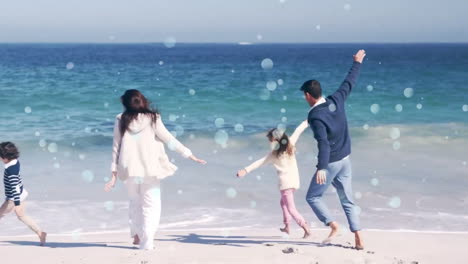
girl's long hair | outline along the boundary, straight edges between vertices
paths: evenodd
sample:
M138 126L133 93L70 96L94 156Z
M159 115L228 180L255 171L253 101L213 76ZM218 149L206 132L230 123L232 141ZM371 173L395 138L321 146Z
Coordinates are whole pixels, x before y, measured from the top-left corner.
M272 142L276 142L278 145L277 149L273 150L274 154L278 157L279 157L285 153L289 155L290 156L294 154L294 148L290 143L289 138L286 133L281 132L281 131L276 128L269 130L267 134L268 139Z
M141 92L135 89L131 89L126 91L121 97L121 102L125 109L121 117L120 126L120 131L122 135L126 132L129 126L132 121L137 119L139 114L144 114L152 118L152 124L155 125L157 120L157 117L159 113L157 109L151 108L151 104Z

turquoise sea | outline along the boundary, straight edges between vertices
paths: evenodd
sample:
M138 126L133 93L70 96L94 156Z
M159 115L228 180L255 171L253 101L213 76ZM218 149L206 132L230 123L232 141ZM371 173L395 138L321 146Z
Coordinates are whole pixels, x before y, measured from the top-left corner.
M332 93L341 83L352 62L352 55L359 49L365 49L367 54L358 83L347 102L347 112L352 139L352 155L355 199L360 207L363 226L369 229L400 229L446 231L468 231L468 64L468 44L273 44L251 45L225 44L178 44L170 49L160 43L146 44L0 44L0 141L13 141L20 147L24 183L30 194L28 210L51 233L72 233L113 231L127 228L126 192L121 183L111 194L103 193L103 185L110 175L112 131L115 116L123 110L118 99L126 89L140 89L159 110L167 127L198 156L209 161L204 167L183 159L173 152L169 153L179 168L178 174L163 181L163 208L161 229L216 228L222 230L239 227L280 227L282 220L276 174L272 167L264 167L241 180L234 178L237 170L267 153L270 148L264 134L269 128L284 126L290 133L307 115L308 107L298 87L308 79L319 79L326 95ZM312 133L309 129L301 137L298 148L298 160L301 176L301 188L296 194L297 207L314 226L322 227L305 201L305 193L314 172L317 152ZM19 235L30 233L25 227L14 224L14 217L8 217L0 235ZM345 219L332 187L326 198L338 220L345 225Z

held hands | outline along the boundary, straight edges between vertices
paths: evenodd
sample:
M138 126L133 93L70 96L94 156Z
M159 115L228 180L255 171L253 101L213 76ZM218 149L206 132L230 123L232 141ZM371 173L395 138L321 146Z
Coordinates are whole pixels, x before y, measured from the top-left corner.
M199 159L193 155L189 156L190 159L194 161L203 165L207 164L207 162L205 160Z
M247 173L248 172L244 169L242 169L238 171L236 176L240 178L244 177Z
M326 183L327 179L326 172L326 170L318 170L316 174L316 178L317 184L318 184L322 185Z
M353 54L354 61L357 62L362 63L364 58L366 55L365 50L359 50L354 56Z
M107 192L111 191L114 187L116 183L117 179L117 172L112 172L112 177L110 181L105 184L104 190Z

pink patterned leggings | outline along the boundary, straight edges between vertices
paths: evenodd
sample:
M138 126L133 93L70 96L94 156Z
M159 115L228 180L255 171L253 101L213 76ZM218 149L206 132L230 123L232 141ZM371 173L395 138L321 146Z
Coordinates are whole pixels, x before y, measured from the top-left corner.
M306 222L302 215L297 211L294 200L294 195L295 189L290 188L292 189L289 189L281 190L281 202L280 202L283 213L283 220L285 225L289 225L291 218L293 218L299 226L304 227L306 223Z

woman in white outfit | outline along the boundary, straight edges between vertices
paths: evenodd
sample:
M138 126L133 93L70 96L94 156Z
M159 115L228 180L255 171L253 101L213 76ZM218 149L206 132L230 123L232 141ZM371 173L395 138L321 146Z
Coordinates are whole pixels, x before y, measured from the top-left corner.
M123 181L127 187L129 199L129 219L131 235L135 245L139 245L141 249L149 250L154 249L153 239L159 224L161 211L160 188L160 180L174 174L178 167L170 162L164 147L164 142L172 150L176 151L184 157L205 165L206 162L195 157L190 150L179 142L165 127L158 112L152 109L149 102L139 90L127 90L121 98L125 111L117 116L115 121L111 172L112 170L112 178L105 186L105 191L110 191L115 185L117 177Z

